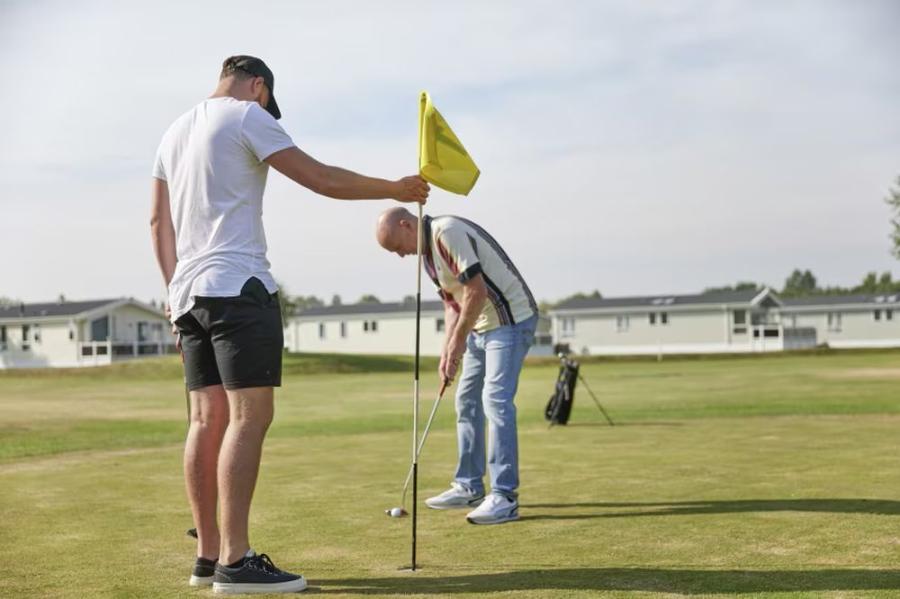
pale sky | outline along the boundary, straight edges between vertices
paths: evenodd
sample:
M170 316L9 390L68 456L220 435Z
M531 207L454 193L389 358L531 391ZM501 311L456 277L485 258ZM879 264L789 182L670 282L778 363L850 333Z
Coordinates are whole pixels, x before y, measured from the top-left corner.
M605 296L698 292L705 287L752 279L779 287L793 267L810 268L824 284L853 285L869 270L900 272L889 252L889 212L882 200L900 171L900 3L891 0L527 2L330 1L312 2L64 2L0 0L0 53L5 59L0 109L6 121L0 144L0 295L31 301L131 296L147 301L165 295L150 244L148 219L151 163L160 137L172 120L212 93L223 58L238 53L258 55L274 70L283 126L302 149L323 161L375 176L398 178L416 170L417 93L426 88L483 172L467 199L434 189L426 211L458 214L479 222L503 244L539 299L554 300L579 290L599 289ZM273 274L292 293L353 301L366 292L392 301L415 291L415 260L385 253L373 240L374 219L390 202L338 202L317 196L271 171L264 214Z

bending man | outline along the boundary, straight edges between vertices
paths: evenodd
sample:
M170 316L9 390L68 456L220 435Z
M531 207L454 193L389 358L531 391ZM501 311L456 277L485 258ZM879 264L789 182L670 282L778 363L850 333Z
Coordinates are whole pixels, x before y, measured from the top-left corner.
M494 238L473 222L454 216L425 217L423 224L423 262L444 303L446 336L441 354L439 376L444 380L453 380L461 363L462 371L456 394L458 449L458 465L450 489L425 501L433 509L476 508L467 514L467 520L474 524L497 524L518 519L518 453L515 396L523 360L533 342L538 310L529 288L512 262ZM402 257L416 254L418 218L399 206L385 212L379 218L376 236L381 247ZM490 479L490 494L485 496L484 480L486 453ZM488 422L489 444L485 447L485 416Z

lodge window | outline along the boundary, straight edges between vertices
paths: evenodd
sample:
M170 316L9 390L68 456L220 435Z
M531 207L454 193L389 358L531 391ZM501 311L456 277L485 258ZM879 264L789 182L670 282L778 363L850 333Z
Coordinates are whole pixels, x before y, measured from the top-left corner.
M363 328L364 332L377 332L377 321L364 321L364 325Z
M885 312L885 320L892 320L892 316L893 310L891 309L886 309Z
M662 312L661 314L660 312L660 321L662 325L664 325L668 324L668 316L666 312Z
M436 327L436 332L443 332L445 329L445 320L442 318L437 318L435 323Z
M325 323L319 323L318 328L318 332L320 340L321 339L325 339L326 337L326 327Z
M837 332L841 332L842 314L839 312L828 312L827 315L827 325L829 331Z
M30 348L29 340L30 330L30 325L22 325L21 329L22 345L21 347L23 351L28 351Z
M629 327L629 315L616 316L616 328L617 332L626 332Z
M0 328L0 351L5 351L7 348L7 329L5 325L1 325Z
M656 323L656 313L651 312L650 314L649 312L649 324L651 325L655 325Z
M733 320L733 334L744 334L747 332L746 319L746 310L734 310L732 314Z
M570 337L574 336L575 332L575 320L574 316L569 318L562 318L560 321L560 337Z
M340 335L343 339L347 337L347 324L345 321L341 321L340 324Z
M874 310L873 314L874 316L874 320L876 321L880 321L881 319L881 310Z

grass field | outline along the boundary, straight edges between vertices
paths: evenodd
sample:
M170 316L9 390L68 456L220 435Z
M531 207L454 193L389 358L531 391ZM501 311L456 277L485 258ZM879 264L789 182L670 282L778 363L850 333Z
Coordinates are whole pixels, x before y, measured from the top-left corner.
M400 571L409 561L409 519L387 519L382 510L396 505L409 461L410 361L404 358L288 357L251 516L254 547L272 555L278 565L306 574L311 593L338 597L391 596L609 597L701 595L787 597L900 596L900 352L864 352L726 359L589 362L582 370L618 426L608 428L588 396L579 391L571 425L548 430L541 413L557 372L551 362L528 364L523 374L519 397L522 521L501 526L477 527L464 523L464 512L419 511L420 572ZM187 597L212 595L186 587L194 548L183 531L191 525L181 477L181 443L185 429L185 407L177 359L79 371L0 372L0 597ZM452 402L446 400L420 463L422 495L445 489L456 457ZM426 364L423 419L435 389L434 363Z

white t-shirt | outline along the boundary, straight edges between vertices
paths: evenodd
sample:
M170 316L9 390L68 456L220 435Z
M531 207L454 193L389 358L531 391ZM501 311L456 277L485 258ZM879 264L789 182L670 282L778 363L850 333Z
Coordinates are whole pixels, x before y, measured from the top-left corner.
M260 279L271 294L277 290L266 255L267 246L262 221L262 203L268 168L264 160L273 153L294 146L293 141L273 117L255 102L240 101L230 97L220 97L205 100L177 119L164 134L158 150L152 175L167 182L176 240L177 266L168 290L173 322L192 308L195 297L238 297L245 282L252 277Z

